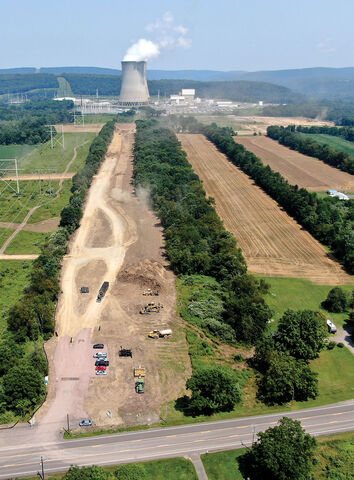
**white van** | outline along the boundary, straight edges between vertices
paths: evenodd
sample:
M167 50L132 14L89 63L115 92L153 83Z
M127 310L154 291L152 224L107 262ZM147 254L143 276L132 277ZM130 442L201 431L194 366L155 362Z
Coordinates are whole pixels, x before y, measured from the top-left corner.
M337 331L337 329L334 323L329 319L327 319L327 324L329 332L330 333L336 333Z

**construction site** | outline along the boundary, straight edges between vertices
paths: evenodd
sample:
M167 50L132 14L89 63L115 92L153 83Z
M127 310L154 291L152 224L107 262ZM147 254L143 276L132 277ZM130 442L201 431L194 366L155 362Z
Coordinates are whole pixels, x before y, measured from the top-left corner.
M126 124L117 128L105 159L91 186L81 224L71 241L69 254L64 258L61 279L62 290L56 314L56 335L45 345L50 363L47 401L35 416L35 421L40 421L42 428L65 425L67 414L76 427L81 418L90 418L95 426L129 425L158 422L164 413L161 407L184 392L185 382L191 372L187 346L181 320L176 316L175 279L164 258L162 229L157 218L150 209L147 192L135 191L131 184L134 125ZM96 375L92 359L94 344L103 344L109 366L106 370L107 374Z

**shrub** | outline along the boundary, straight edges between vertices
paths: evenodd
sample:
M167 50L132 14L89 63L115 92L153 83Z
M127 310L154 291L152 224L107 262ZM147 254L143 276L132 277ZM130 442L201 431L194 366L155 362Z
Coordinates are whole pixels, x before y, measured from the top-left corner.
M344 348L345 347L344 343L340 342L338 342L337 345L338 348Z
M327 345L327 349L330 350L334 349L336 345L336 342L332 341L329 341Z
M348 300L346 295L344 291L339 287L335 287L329 291L328 295L326 299L322 304L323 307L330 312L336 313L340 313L346 311L348 304Z
M231 343L235 341L235 335L234 331L231 326L225 323L215 319L211 318L207 318L203 323L203 327L209 330L211 334L215 335L217 337L221 340L227 343Z
M115 476L117 480L143 480L147 478L147 477L145 469L143 465L135 464L129 464L125 465L122 465L118 466L114 473Z

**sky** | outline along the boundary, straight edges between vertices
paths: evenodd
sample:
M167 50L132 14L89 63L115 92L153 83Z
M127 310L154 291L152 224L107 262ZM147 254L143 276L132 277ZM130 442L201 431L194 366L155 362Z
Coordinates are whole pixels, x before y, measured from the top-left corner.
M234 70L251 71L314 67L345 67L354 66L354 37L353 32L354 0L119 0L0 0L0 68L66 66L92 66L118 68L128 49L141 39L159 43L158 53L149 62L149 69L179 70L184 69Z

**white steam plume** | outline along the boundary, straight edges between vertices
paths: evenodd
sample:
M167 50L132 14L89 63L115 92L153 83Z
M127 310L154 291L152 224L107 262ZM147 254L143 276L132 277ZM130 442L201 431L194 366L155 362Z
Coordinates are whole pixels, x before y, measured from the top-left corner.
M191 41L186 36L188 32L188 29L181 25L176 25L174 22L174 17L170 12L166 12L161 19L158 19L155 23L147 25L146 30L154 36L154 40L152 40L141 38L128 49L124 57L123 61L146 61L158 57L162 50L170 50L177 47L189 48L191 45Z

